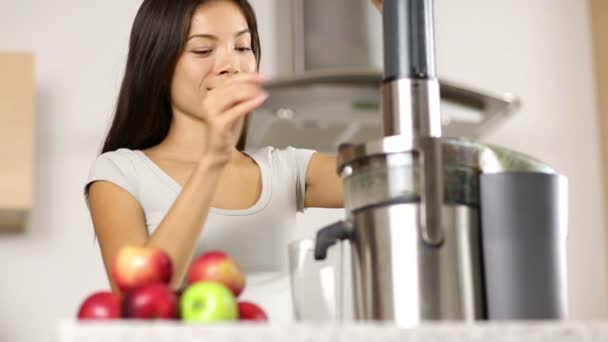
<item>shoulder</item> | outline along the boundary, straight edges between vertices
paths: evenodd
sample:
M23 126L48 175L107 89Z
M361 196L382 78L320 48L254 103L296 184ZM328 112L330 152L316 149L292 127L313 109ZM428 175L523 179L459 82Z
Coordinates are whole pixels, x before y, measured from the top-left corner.
M308 167L313 156L316 152L315 150L298 148L290 146L282 148L270 147L265 147L253 152L255 159L269 166L273 177L283 180L289 180L304 184Z
M125 175L135 174L138 168L138 165L142 163L142 160L140 156L141 151L122 148L117 150L103 153L94 160L90 168L90 175L114 171L119 171Z
M304 164L307 164L311 157L316 151L314 150L298 148L290 146L281 148L271 147L273 146L267 146L251 152L250 153L266 159L273 165L289 165L293 167Z
M85 194L90 184L96 181L106 181L115 184L133 194L137 192L137 165L139 157L136 151L124 148L114 151L106 152L98 156L93 162L90 168L88 178L85 185Z
M105 165L110 164L121 167L132 166L135 164L136 158L138 158L136 151L130 149L122 148L117 150L103 153L104 154L99 155L93 163L91 167L101 166Z

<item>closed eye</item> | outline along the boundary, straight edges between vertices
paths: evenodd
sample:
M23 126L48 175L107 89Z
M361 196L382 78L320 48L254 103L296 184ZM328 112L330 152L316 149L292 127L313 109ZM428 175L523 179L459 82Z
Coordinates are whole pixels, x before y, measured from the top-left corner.
M192 52L198 55L207 55L211 53L213 51L211 50L196 50L192 51Z

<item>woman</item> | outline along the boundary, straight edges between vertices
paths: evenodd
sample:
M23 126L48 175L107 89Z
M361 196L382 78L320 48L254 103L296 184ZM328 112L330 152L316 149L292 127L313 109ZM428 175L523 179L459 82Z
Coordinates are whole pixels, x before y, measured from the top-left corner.
M115 116L100 156L92 165L85 192L108 276L113 257L122 246L133 245L156 247L165 250L173 260L174 274L171 284L174 288L180 287L192 258L208 249L220 249L232 256L248 274L248 282L242 298L257 301L268 311L271 319L290 315L289 306L279 304L290 302L284 275L277 288L270 290L271 282L265 284L263 274L286 274L285 251L291 229L295 227L295 214L307 207L337 208L343 205L341 181L335 173L335 157L308 150L289 148L280 150L269 147L256 151L244 151L248 115L262 104L268 95L261 87L264 77L257 73L261 54L255 14L247 0L144 0L133 23L125 73L117 103ZM116 284L110 279L112 290L118 291Z

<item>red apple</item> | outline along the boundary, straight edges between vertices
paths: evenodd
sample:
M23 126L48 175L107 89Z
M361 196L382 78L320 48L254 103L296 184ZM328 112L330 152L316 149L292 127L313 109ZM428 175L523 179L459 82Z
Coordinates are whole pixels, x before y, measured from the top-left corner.
M119 250L114 259L112 270L112 277L121 290L125 291L151 283L159 282L167 284L171 281L173 269L171 261L167 253L160 249L148 247L126 246Z
M245 286L245 275L235 261L222 251L209 251L196 258L190 265L187 276L187 284L191 285L197 282L204 281L216 281L222 283L231 290L236 298L242 292Z
M239 316L239 320L262 321L268 321L268 318L265 312L261 307L254 303L246 301L240 301L238 304Z
M122 310L123 317L127 318L142 319L178 319L178 301L175 293L168 285L161 283L152 283L127 291L124 296Z
M102 320L117 319L121 317L121 298L118 294L106 291L98 291L88 296L82 303L78 312L78 320Z

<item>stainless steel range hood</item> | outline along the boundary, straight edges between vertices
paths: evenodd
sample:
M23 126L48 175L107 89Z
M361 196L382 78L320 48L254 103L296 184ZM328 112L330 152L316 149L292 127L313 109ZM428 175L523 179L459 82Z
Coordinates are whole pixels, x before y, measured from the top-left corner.
M270 96L266 103L252 117L248 140L249 147L273 146L280 147L291 146L305 147L327 152L335 152L339 144L346 141L356 143L372 140L383 136L380 89L383 76L382 20L380 15L368 0L276 0L275 24L277 53L277 76L265 84ZM443 136L477 138L482 136L520 107L520 102L516 96L485 91L440 78L441 107Z

